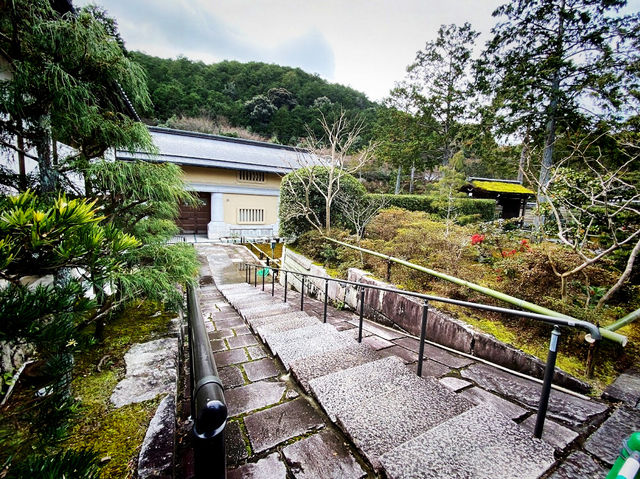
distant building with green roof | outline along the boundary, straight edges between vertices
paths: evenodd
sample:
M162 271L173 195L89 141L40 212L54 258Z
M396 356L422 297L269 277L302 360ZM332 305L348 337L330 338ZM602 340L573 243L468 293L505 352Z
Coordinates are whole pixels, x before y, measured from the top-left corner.
M516 180L509 180L482 178L471 177L467 179L468 183L462 189L471 197L483 199L493 199L497 201L498 216L504 219L523 217L525 216L527 202L530 196L535 196L535 192L523 186L522 183Z

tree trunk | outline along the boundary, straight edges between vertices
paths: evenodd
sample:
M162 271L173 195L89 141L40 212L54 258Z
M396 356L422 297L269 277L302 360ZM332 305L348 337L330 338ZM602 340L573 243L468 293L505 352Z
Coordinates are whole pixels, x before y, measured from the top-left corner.
M401 178L402 168L403 167L399 166L397 171L397 175L396 180L395 190L394 194L397 195L400 193L401 182Z
M412 164L410 176L410 180L409 193L412 194L413 194L414 188L415 168L415 164Z
M19 187L21 191L27 190L26 167L25 163L24 146L24 141L21 135L18 135L17 138L18 156L19 174Z
M523 183L524 175L524 171L526 164L526 160L528 151L529 133L528 126L526 131L525 136L523 140L521 153L520 157L519 164L517 179L520 183Z
M36 148L38 159L39 178L41 191L45 194L50 194L56 191L57 187L57 180L55 172L53 168L51 154L51 138L50 133L47 128L42 128L39 136L36 142ZM42 122L46 122L46 120L42 120Z

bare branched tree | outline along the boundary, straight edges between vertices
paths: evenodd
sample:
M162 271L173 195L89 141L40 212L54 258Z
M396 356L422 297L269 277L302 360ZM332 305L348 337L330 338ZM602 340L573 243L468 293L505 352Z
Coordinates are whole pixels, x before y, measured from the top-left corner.
M555 274L560 278L562 298L566 301L568 279L607 257L614 252L631 247L625 268L614 285L599 300L598 307L603 306L630 277L635 261L640 251L640 192L637 185L628 180L640 157L640 148L637 144L619 143L619 150L624 160L618 167L608 167L599 144L602 136L586 138L573 146L570 154L549 170L550 181L542 185L529 170L525 173L529 181L537 185L544 200L540 206L541 213L549 215L554 220L543 223L545 232L556 237L560 243L572 249L582 261L578 265L563 271L549 254L549 260ZM582 162L587 170L579 171L567 167L568 163Z
M364 235L367 226L373 219L377 215L379 211L389 205L389 201L385 196L373 197L368 197L359 202L355 202L350 198L340 194L336 198L336 203L344 218L351 223L355 231L357 244L359 245Z
M321 111L319 120L323 133L322 137L318 137L307 127L308 136L297 158L298 165L290 175L293 180L283 185L294 199L280 219L304 218L318 231L328 233L332 227L331 216L331 208L336 198L341 193L341 182L345 175L354 173L361 169L372 157L375 147L375 143L370 143L355 153L353 151L357 141L359 141L364 128L364 122L361 118L353 120L348 119L345 111L341 110L336 119L331 121ZM313 194L319 194L323 200L324 218L311 203ZM297 188L302 185L303 195L297 194Z

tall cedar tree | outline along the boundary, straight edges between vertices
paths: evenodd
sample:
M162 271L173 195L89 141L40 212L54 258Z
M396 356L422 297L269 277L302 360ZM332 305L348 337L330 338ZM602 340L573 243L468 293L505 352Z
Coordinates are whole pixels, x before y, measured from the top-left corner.
M399 91L404 91L414 112L420 116L430 120L434 119L435 123L429 121L428 127L435 127L439 163L446 165L459 148L457 136L460 124L470 116L471 91L470 71L472 66L471 53L475 40L479 34L473 30L468 22L461 26L451 25L442 25L439 29L436 41L427 42L424 49L417 52L415 62L407 67L408 74L404 87Z
M530 135L542 146L543 154L539 183L548 184L550 167L553 163L556 138L559 131L575 129L600 120L619 120L627 101L634 97L627 94L627 87L633 88L634 82L629 82L629 63L635 56L629 55L633 40L632 30L637 29L638 15L620 16L617 11L626 4L626 0L515 0L496 9L493 15L501 20L492 30L494 37L489 43L478 66L480 88L495 97L504 133L519 132L527 142Z

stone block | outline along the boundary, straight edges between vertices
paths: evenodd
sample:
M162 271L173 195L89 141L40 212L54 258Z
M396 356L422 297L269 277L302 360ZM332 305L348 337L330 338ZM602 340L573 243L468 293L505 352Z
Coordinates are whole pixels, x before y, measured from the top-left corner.
M280 459L278 453L273 453L255 463L247 463L235 469L227 470L227 479L287 479L287 472L285 464Z
M459 378L450 376L448 377L444 377L440 379L440 383L447 387L449 389L453 391L457 392L471 385L472 383L468 381L463 380Z
M605 390L602 395L603 398L616 401L621 401L626 403L632 407L636 407L640 400L640 371L633 370L622 373L610 386L608 386Z
M286 389L285 383L280 382L261 381L225 391L225 398L227 405L229 417L231 417L265 407L280 402Z
M309 381L315 378L323 376L338 371L380 359L380 356L368 346L364 344L355 344L344 348L308 358L304 358L293 361L290 366L293 373L306 391L309 392Z
M483 364L474 364L461 371L461 375L465 378L470 379L484 389L494 392L502 396L516 401L532 409L536 409L538 405L542 386L536 382L510 374L505 371ZM585 427L603 417L607 410L607 406L594 400L583 399L557 390L552 390L550 396L547 416L564 422L575 427Z
M517 420L525 416L529 411L496 395L477 387L464 390L460 394L460 396L465 398L475 405L478 405L484 403L488 403L503 414L513 420Z
M588 478L603 478L607 475L608 471L606 470L590 456L581 451L577 451L568 456L564 461L547 479L565 479Z
M635 408L631 408L625 405L616 410L589 438L585 445L584 449L611 466L618 455L623 440L627 439L633 432L640 431L640 410Z
M500 477L509 477L521 479L536 479L546 472L554 463L553 448L544 442L534 438L505 416L487 405L481 405L473 408L404 443L381 456L380 461L389 479L411 479L442 478L444 470L448 478L494 479Z
M296 479L316 479L320 478L335 479L359 479L367 477L366 473L340 439L332 431L325 430L285 447L282 452L291 471Z
M467 366L473 363L474 361L465 357L451 353L441 348L425 343L424 350L424 357L433 360L451 368L459 369ZM419 352L419 339L408 337L404 337L393 342L415 352Z
M279 372L273 361L273 360L264 358L257 361L246 363L243 365L247 376L250 381L253 382L278 376Z
M213 353L215 363L218 368L224 367L231 364L236 364L248 361L249 360L244 350L245 349L236 349L232 350Z
M300 398L249 415L244 418L245 425L254 453L260 453L292 438L323 427L324 423L321 417L305 399Z
M555 422L547 419L544 423L542 436L542 440L548 443L558 451L562 451L568 447L574 440L578 438L578 433ZM521 423L521 427L533 433L536 421L536 415L534 414Z
M227 463L228 466L235 466L248 457L247 445L245 442L244 436L237 421L229 421L226 425L224 433L225 447L226 451Z
M235 366L229 366L217 370L221 380L225 389L228 389L246 384L244 378L239 368Z
M160 477L170 477L173 472L175 427L176 419L175 400L173 395L169 393L160 403L148 427L143 441L138 459L138 477L141 479L148 479Z

